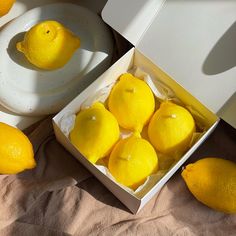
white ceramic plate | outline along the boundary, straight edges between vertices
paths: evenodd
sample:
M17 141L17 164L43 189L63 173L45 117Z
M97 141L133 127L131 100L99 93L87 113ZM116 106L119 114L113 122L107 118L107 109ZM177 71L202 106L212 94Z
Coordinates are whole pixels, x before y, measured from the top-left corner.
M61 109L98 76L110 66L113 48L113 42L111 34L108 28L99 16L85 8L73 4L61 3L59 4L52 4L32 9L14 20L4 27L0 34L0 104L10 110L19 114L34 115L42 115L51 114L57 112ZM38 69L29 63L23 54L17 51L15 46L17 42L22 40L25 32L38 22L49 19L59 21L81 38L81 46L75 53L70 61L61 69L50 71L46 71Z

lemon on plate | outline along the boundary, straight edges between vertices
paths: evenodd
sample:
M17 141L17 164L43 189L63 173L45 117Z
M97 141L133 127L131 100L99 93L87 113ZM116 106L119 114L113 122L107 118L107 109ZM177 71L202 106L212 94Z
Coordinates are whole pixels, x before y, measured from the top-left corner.
M114 85L108 98L108 105L109 109L114 115L117 119L120 126L123 128L140 133L144 125L148 122L154 111L155 107L155 101L154 96L149 86L145 82L129 73L124 73L126 74L121 75L118 82Z
M27 31L22 42L18 42L16 46L19 51L22 52L31 63L39 68L48 70L52 70L57 69L62 67L69 61L73 54L80 46L80 41L79 37L73 34L72 32L59 22L51 20L47 20L39 23L35 25Z
M103 104L99 102L96 102L89 108L81 111L77 114L74 127L70 133L70 140L78 149L90 162L95 163L100 159L108 155L115 143L118 141L120 134L119 126L117 121L113 115L105 108Z
M220 158L203 158L192 164L188 164L182 172L182 176L187 186L190 191L196 198L198 200L209 207L214 209L220 211L227 213L236 213L236 165L234 162Z
M15 0L1 0L0 3L0 17L1 17L7 14L10 10L15 2Z
M28 138L23 132L16 128L1 122L0 123L0 174L15 174L23 171L27 169L31 169L35 167L36 163L34 159L34 154L32 145Z
M120 140L115 146L110 155L108 163L108 168L113 177L117 180L116 181L134 190L142 184L143 184L148 176L156 172L158 168L158 158L156 154L155 150L150 143L146 140L136 135L133 135L125 139Z
M152 117L148 126L148 134L150 141L157 150L165 154L172 154L170 155L178 154L178 156L186 151L190 144L193 134L195 131L195 123L193 118L191 114L188 110L183 107L168 101L161 103L160 108L156 111Z

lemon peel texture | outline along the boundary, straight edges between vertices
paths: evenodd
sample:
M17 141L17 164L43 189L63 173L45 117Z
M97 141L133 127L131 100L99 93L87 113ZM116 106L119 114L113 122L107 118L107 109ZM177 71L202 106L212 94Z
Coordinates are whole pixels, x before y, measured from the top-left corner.
M70 140L78 149L90 162L95 163L100 159L104 157L109 154L112 148L119 138L120 134L118 122L112 114L112 113L107 110L102 103L96 102L89 108L81 111L77 114L74 127L70 133Z
M193 118L191 114L188 110L181 106L175 104L171 102L167 101L162 103L159 109L155 112L150 121L148 128L148 134L150 141L155 148L160 152L167 154L183 154L188 148L190 144L193 134L195 131L195 123Z
M49 20L41 22L33 26L30 30L25 33L24 38L22 42L18 42L16 46L18 51L22 52L31 63L37 67L43 69L48 70L52 70L60 68L64 66L71 58L73 54L80 46L80 41L79 37L75 35L68 29L60 23L56 21Z
M36 163L34 159L34 154L32 145L30 141L26 135L20 130L16 128L1 122L0 123L0 174L16 174L25 170L34 168L36 165Z
M7 14L11 9L12 8L14 3L15 3L15 0L4 0L0 1L0 17L1 17Z
M129 73L125 73L120 77L118 82L114 85L108 99L108 105L109 109L114 115L117 119L120 126L123 128L136 132L141 132L144 125L148 122L154 111L155 107L155 101L154 96L149 86L145 82Z
M236 213L236 165L234 162L220 158L213 158L203 158L192 164L188 164L181 174L187 186L190 191L196 198L198 200L209 207L213 209L227 213Z
M110 155L108 164L108 168L111 173L116 180L118 182L134 190L142 184L144 183L147 177L157 171L158 167L158 159L155 150L150 143L146 140L141 138L136 135L132 135L132 136L125 139L120 140L115 146Z

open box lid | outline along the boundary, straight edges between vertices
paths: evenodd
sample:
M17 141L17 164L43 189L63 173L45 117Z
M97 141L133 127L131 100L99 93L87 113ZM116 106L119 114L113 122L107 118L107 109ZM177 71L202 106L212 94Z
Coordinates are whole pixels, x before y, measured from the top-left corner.
M102 12L103 20L140 50L144 54L159 66L209 108L220 116L236 128L236 21L236 1L214 0L206 1L188 0L134 0L124 1L108 0Z

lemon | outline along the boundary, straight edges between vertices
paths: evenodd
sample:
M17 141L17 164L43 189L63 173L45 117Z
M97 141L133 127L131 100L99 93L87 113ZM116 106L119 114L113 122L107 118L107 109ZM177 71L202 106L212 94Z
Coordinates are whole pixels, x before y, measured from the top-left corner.
M9 12L13 5L15 1L16 0L1 0L0 3L0 17L4 16L5 15Z
M182 176L188 187L191 193L201 202L209 207L214 209L220 211L227 213L236 213L236 165L233 161L226 160L219 158L204 158L192 164L187 165L183 171Z
M147 177L157 171L158 165L158 159L155 150L151 144L146 140L142 138L135 135L133 135L125 139L120 140L115 146L110 155L108 164L108 168L110 172L116 180L118 182L132 189L136 189L139 186L144 183Z
M56 21L44 21L39 23L34 26L26 33L22 42L18 42L16 46L19 51L22 52L31 63L39 68L49 70L57 69L62 67L69 61L73 54L80 46L80 39L69 30L60 23Z
M114 116L106 109L102 103L96 102L90 108L80 111L76 117L75 123L74 127L70 133L70 140L78 149L89 161L93 163L97 162L97 160L102 158L108 155L114 145L118 140L120 135L119 126Z
M155 103L154 96L151 90L147 84L143 81L135 77L129 73L124 73L120 78L118 82L113 87L108 99L108 105L109 109L114 115L117 119L120 126L126 129L134 131L138 133L142 131L143 126L148 122L154 111L155 107Z
M31 143L27 137L28 136L25 136L23 132L18 129L1 122L0 123L0 173L3 174L15 174L20 172L26 169L31 169L35 167L36 165L34 158L33 148Z
M154 114L150 121L148 128L148 134L150 141L157 150L165 154L181 154L186 151L190 144L192 136L195 131L195 123L193 118L191 114L188 110L181 106L175 104L171 102L163 102L158 110Z

